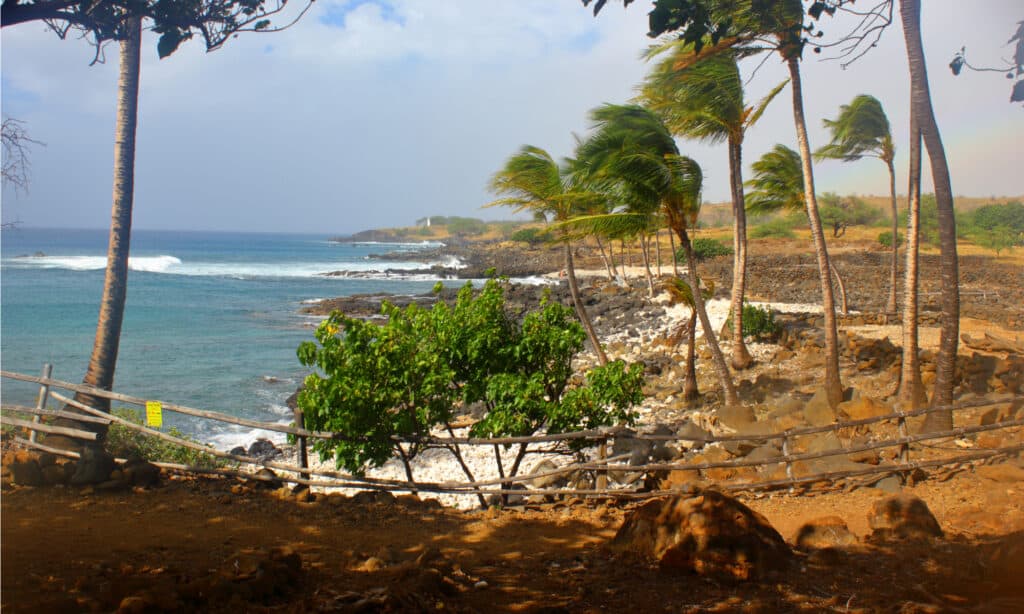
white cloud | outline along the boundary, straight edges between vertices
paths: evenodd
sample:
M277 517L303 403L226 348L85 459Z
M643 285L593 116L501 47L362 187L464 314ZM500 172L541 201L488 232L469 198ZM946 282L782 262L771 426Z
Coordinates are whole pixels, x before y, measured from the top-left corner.
M575 0L398 2L352 4L320 1L295 28L271 35L243 35L208 55L192 40L169 59L157 60L152 34L144 42L136 191L136 227L346 232L373 226L409 223L427 213L504 217L505 212L478 209L492 197L484 190L488 176L522 143L536 144L559 156L571 153L572 133L587 129L586 111L604 102L625 102L646 70L637 55L648 43L643 2L623 8L610 3L597 20ZM33 188L27 197L4 192L3 217L37 225L104 227L108 221L116 73L115 48L106 66L89 67L90 51L82 41L59 41L36 26L24 25L3 30L3 113L27 119L31 131L48 146L34 152ZM937 111L954 172L954 191L972 194L1024 193L1024 181L1013 170L1013 150L1021 138L1021 108L1007 104L1007 81L984 74L965 74L954 81L944 66L962 43L979 54L1006 41L1017 8L1011 0L996 2L966 28L945 15L947 0L926 5L924 34ZM803 68L812 146L825 142L820 120L863 91L881 98L905 151L907 74L898 23L877 48L847 71L809 57ZM887 187L884 168L869 162L819 165L820 190L882 193ZM789 92L784 92L748 137L745 159L748 164L776 142L793 142ZM705 166L709 200L727 197L725 149L681 144ZM748 96L755 100L787 75L773 59L750 82Z

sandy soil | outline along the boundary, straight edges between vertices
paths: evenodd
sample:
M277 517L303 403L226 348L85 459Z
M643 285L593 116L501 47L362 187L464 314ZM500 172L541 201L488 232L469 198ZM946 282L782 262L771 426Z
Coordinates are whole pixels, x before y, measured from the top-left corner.
M885 611L916 612L961 611L1012 612L1024 607L1024 587L990 569L995 550L1013 541L1024 551L1024 510L1020 479L1024 469L1017 463L983 467L907 488L926 501L945 531L945 538L931 542L869 543L826 556L802 554L793 568L778 571L768 582L727 585L694 576L663 573L646 563L618 556L606 547L630 506L598 501L555 504L529 509L462 512L442 509L408 496L376 502L333 496L300 503L226 479L174 479L150 491L107 493L66 489L19 489L3 494L3 609L10 612L113 611L121 604L186 611L626 611ZM790 539L808 519L838 514L861 539L868 535L867 513L882 492L872 488L845 492L764 495L744 500ZM294 568L274 568L274 558L291 560Z

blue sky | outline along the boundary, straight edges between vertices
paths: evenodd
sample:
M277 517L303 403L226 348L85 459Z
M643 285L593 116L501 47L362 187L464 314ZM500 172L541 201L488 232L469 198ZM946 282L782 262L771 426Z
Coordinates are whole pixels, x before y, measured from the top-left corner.
M285 33L240 36L209 55L193 40L168 59L158 60L152 32L144 40L137 160L135 228L349 232L371 227L409 224L429 214L508 218L507 211L479 208L494 197L486 191L487 179L521 144L539 145L558 157L571 154L574 133L585 134L587 110L606 102L627 102L647 68L638 55L648 44L645 2L609 3L597 20L576 0L391 0L318 0L305 18ZM105 227L109 221L117 66L113 47L106 64L90 67L91 50L83 40L60 41L39 24L24 24L2 30L2 114L23 120L33 137L47 144L32 151L32 186L26 195L3 190L2 218L29 226ZM994 64L1011 53L1004 43L1024 13L1019 0L988 0L985 11L965 12L956 0L931 0L924 5L923 32L936 110L949 156L955 193L980 196L1024 194L1018 148L1024 140L1024 108L1008 104L1009 82L997 75L968 73L954 79L945 65L964 44L973 63ZM810 54L803 64L805 100L813 148L826 141L821 121L861 92L878 96L890 116L897 142L898 189L905 191L908 76L898 20L870 53L846 70ZM854 164L825 162L815 167L819 190L865 194L885 193L888 184L883 164L869 160ZM795 144L788 88L747 136L744 158L747 166L776 143ZM680 142L681 149L705 168L705 198L715 202L728 196L726 148ZM748 97L755 101L788 75L773 57L752 76L753 62L744 66Z

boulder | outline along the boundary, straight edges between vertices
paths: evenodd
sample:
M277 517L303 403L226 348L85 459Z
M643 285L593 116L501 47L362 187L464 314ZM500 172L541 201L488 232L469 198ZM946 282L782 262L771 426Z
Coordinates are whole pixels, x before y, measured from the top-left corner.
M262 461L267 461L282 456L283 452L277 448L274 443L267 439L261 438L252 443L248 450L248 455L256 458Z
M919 498L908 494L900 494L876 501L868 515L869 526L873 531L873 537L883 539L891 537L915 538L928 537L941 537L943 533L937 521L925 502Z
M681 442L681 444L692 449L701 449L705 444L705 440L711 438L712 434L688 419L677 431L677 436L684 438Z
M850 531L845 521L837 516L827 516L814 519L804 524L795 535L793 541L798 548L807 549L818 549L856 545L858 541L856 536Z
M138 456L133 456L128 458L122 471L124 479L135 486L144 487L150 487L155 486L159 483L160 477L160 469L155 465Z
M12 475L12 481L19 486L41 486L44 482L43 474L37 461L33 457L26 460L20 460L12 462L8 466Z
M840 403L837 409L853 420L861 420L891 414L893 410L891 407L869 396L856 394L852 400Z
M49 465L42 468L41 470L43 482L48 485L52 485L63 484L67 481L68 477L63 465Z
M564 473L560 474L545 475L534 478L530 482L531 487L537 489L562 488L568 484L573 476L569 473ZM544 459L534 465L530 473L532 475L544 473L558 469L558 466L551 459Z
M988 578L995 584L996 592L1006 594L1015 593L1019 594L1021 590L1020 583L1021 579L1024 575L1024 532L1017 532L1006 536L998 541L986 555L986 568Z
M613 540L613 547L657 560L662 569L686 571L725 580L750 580L763 577L771 571L784 569L791 559L792 552L779 534L764 518L735 499L710 489L691 495L648 501L629 515Z
M834 423L837 417L835 411L829 404L827 395L824 389L818 389L809 401L805 405L803 411L804 417L809 424L813 426L821 426Z
M80 458L75 466L75 472L70 479L70 485L86 485L103 483L108 481L112 472L117 467L114 458L107 452L101 448L91 446L87 446L82 449Z
M756 421L756 415L751 407L742 405L728 405L718 408L717 413L718 418L721 423L730 428L738 430Z

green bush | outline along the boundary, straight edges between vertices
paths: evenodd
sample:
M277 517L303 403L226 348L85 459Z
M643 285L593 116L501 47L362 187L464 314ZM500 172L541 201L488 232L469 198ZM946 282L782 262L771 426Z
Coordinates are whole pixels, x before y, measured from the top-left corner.
M470 430L475 437L530 435L543 428L551 434L635 421L631 407L642 399L642 365L616 361L590 371L582 385L570 385L573 357L582 349L585 336L571 309L546 299L519 323L506 311L503 286L491 278L478 293L468 284L461 289L452 307L440 301L427 310L414 304L402 309L386 303L381 307L386 319L382 324L348 317L336 311L315 330L316 342L303 342L296 351L301 363L317 370L307 377L297 402L304 411L307 428L349 434L350 440L318 440L313 447L324 458L334 457L337 465L357 474L397 456L406 462L420 450L419 446L401 445L395 439L428 435L433 427L449 425L457 408L482 403L486 413ZM524 444L508 474L513 475L527 449Z
M513 233L509 238L512 241L527 243L532 246L542 243L546 240L547 235L542 228L523 228Z
M720 241L710 238L703 237L692 240L692 246L695 258L699 263L715 257L733 255L733 249ZM677 252L677 259L680 261L685 261L686 257L684 252L681 247Z
M994 204L981 207L973 212L962 217L958 226L962 234L982 247L995 251L998 256L1003 249L1011 249L1016 246L1024 244L1024 205L1017 201L1013 201L1002 204Z
M176 463L199 467L220 467L228 464L226 460L137 431L117 422L112 422L107 432L106 450L117 457L139 456L146 460ZM116 416L140 425L143 424L143 416L140 411L128 408L114 408L111 413ZM182 433L176 427L170 427L166 434L198 444L197 440Z
M793 224L791 219L783 217L779 217L760 224L752 228L749 233L749 237L757 239L764 238L794 238Z
M819 198L819 214L823 227L832 229L834 237L841 237L849 226L860 225L870 226L882 220L881 212L858 197L841 197L833 193L824 193Z
M892 231L885 231L878 235L877 239L880 244L887 248L892 248ZM897 245L901 247L904 243L904 237L903 233L897 233Z
M779 326L775 321L773 312L765 308L744 303L742 312L744 337L770 338L774 338L781 330ZM731 314L724 325L724 329L731 330L732 326Z

